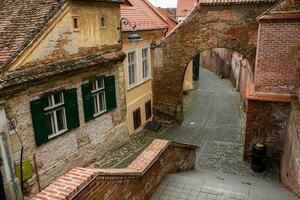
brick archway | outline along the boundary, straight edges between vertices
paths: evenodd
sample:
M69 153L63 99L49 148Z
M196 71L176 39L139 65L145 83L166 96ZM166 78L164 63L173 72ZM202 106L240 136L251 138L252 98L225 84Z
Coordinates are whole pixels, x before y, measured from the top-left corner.
M172 33L165 38L154 51L155 58L153 64L154 68L153 71L154 75L153 88L154 95L153 99L155 112L162 117L174 120L181 122L183 118L182 99L182 84L187 64L189 63L193 56L206 50L216 48L225 48L237 51L245 56L248 60L252 68L255 64L256 44L257 40L258 24L256 18L275 4L275 2L266 0L259 3L238 5L234 4L222 5L214 5L198 4L190 14L187 19L180 24Z

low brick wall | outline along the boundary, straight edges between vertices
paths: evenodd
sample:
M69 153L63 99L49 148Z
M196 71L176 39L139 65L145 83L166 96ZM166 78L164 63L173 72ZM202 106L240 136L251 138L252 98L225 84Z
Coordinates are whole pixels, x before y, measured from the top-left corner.
M281 181L287 188L300 197L300 141L300 106L299 101L295 99L291 101L292 109L291 114L289 122L287 135L285 139L283 149L281 163Z
M75 168L57 180L33 198L35 200L40 200L77 199L82 200L93 199L135 199L139 200L149 199L160 183L167 174L194 169L195 165L195 154L196 146L184 144L175 143L165 140L156 139L149 145L147 149L140 154L127 168L121 169L101 169Z
M247 109L246 113L247 117L246 122L245 145L244 150L244 159L249 160L250 158L252 145L255 143L263 143L267 146L267 150L268 156L276 159L280 158L283 145L283 141L285 137L290 113L290 102L271 102L267 100L251 100L252 96L248 96Z

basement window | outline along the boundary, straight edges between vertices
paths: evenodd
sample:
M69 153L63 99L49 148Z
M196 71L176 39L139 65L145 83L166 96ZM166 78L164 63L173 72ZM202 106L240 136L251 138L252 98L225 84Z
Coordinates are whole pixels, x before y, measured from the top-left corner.
M79 30L79 17L78 16L74 16L73 19L73 29L75 30Z

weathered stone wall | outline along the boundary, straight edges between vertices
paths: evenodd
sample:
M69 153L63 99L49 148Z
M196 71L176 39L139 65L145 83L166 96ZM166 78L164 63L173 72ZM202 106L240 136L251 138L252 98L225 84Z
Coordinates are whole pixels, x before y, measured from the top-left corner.
M268 4L260 3L259 6L257 4L249 5L201 6L198 4L186 20L179 24L177 28L164 39L160 46L163 52L161 63L156 62L154 66L153 80L154 106L157 110L176 119L180 122L182 119L182 86L185 69L189 62L195 55L209 49L218 48L227 48L238 52L246 56L250 64L254 66L255 59L258 25L256 18L274 4L272 3Z
M294 58L299 57L300 53L300 21L279 21L273 20L271 21L261 21L260 23L258 48L257 53L257 61L255 71L255 88L259 91L291 94L296 94L300 83L300 65L293 62Z
M297 99L293 99L291 104L292 109L289 121L287 134L285 138L284 143L282 154L281 165L281 180L284 185L290 190L297 195L300 196L300 105Z
M193 169L195 166L195 153L196 147L192 145L179 144L164 140L159 140L157 139L152 142L126 169L99 169L75 168L60 178L40 193L33 199L38 200L49 200L53 198L53 200L74 198L79 200L96 199L129 199L136 200L149 199L165 176L170 173L174 173Z
M288 121L290 113L290 103L278 103L274 102L262 101L248 100L247 106L246 117L247 115L246 124L246 128L244 156L245 159L249 159L251 154L251 149L253 144L258 142L263 143L267 146L267 152L269 157L275 158L280 158L281 152L282 151L284 138L286 134Z
M123 63L113 65L109 65L95 68L73 75L66 74L58 77L45 83L27 87L27 88L5 97L6 107L6 111L9 119L16 122L16 129L22 141L24 148L24 159L29 159L33 167L33 154L36 155L38 171L42 187L46 186L59 176L76 166L84 166L93 161L102 157L108 150L112 150L123 144L128 139L126 117L124 68ZM80 123L80 127L70 131L40 146L36 146L32 123L30 107L30 101L40 98L40 96L46 93L69 88L77 88L77 94ZM100 75L114 75L116 83L117 108L91 121L85 123L84 119L83 106L81 91L81 84L88 82L92 78ZM11 141L15 163L18 163L20 158L20 144L16 134L12 134ZM33 178L28 181L26 185L28 192L34 193L37 192L35 171Z

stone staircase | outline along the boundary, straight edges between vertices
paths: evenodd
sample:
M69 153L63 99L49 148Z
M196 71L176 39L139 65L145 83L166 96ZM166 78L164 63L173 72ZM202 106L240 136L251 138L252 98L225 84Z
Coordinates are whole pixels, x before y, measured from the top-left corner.
M192 171L168 175L160 185L150 200L171 200L176 199L199 200L289 200L298 199L286 189L278 182L267 181L261 178L252 178L237 176L206 170L190 170Z

